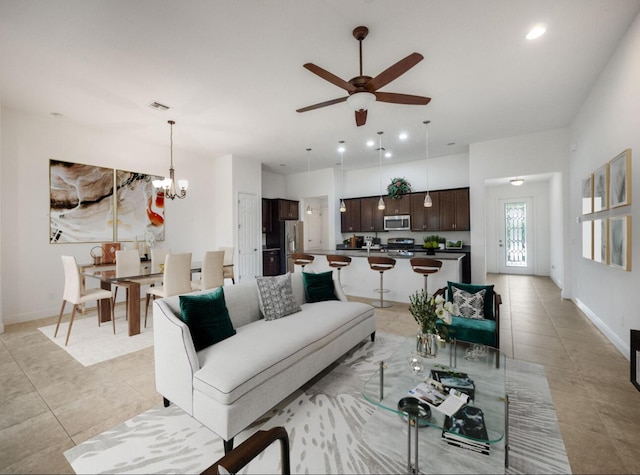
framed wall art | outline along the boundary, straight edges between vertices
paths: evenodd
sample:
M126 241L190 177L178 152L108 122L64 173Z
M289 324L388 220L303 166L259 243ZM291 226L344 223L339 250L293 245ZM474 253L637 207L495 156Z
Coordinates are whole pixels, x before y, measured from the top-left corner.
M49 164L50 188L50 231L49 239L50 243L82 243L114 241L114 228L113 223L114 215L113 200L114 178L114 170L110 168L61 161L50 159Z
M631 271L631 216L622 216L618 217L609 218L609 222L608 226L609 230L609 266L616 267L627 271Z
M593 174L591 174L583 180L582 185L582 214L589 214L593 213Z
M607 227L608 223L607 219L598 219L593 221L593 260L600 263L608 264L609 255L608 252L608 231Z
M582 221L582 257L591 260L593 259L593 221Z
M593 213L608 209L608 163L596 170L593 174Z
M631 204L631 149L627 149L614 158L609 163L609 207L612 208Z
M134 172L120 170L116 170L116 213L115 232L117 241L132 241L137 240L146 241L150 240L154 242L164 240L164 192L154 188L152 181L161 177Z

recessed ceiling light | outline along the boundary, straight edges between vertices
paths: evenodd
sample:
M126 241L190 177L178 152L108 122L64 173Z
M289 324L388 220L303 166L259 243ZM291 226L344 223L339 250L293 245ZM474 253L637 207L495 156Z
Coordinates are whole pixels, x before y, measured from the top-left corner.
M399 135L399 139L402 140L406 140L408 138L408 134L405 132L401 132Z
M374 141L370 139L370 141L369 139L366 143L366 144L368 147L372 147L376 144L375 143Z
M392 157L392 153L387 151L385 154L385 158L390 158Z
M544 34L546 30L545 26L541 25L535 25L529 32L526 36L526 39L531 40L536 39L540 37Z

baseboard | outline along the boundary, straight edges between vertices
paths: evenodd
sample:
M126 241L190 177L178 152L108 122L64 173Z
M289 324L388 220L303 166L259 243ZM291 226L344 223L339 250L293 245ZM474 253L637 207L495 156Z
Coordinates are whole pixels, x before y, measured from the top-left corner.
M630 360L630 350L629 343L624 341L616 334L594 313L581 300L577 298L573 300L576 305L607 338L626 358L628 360Z

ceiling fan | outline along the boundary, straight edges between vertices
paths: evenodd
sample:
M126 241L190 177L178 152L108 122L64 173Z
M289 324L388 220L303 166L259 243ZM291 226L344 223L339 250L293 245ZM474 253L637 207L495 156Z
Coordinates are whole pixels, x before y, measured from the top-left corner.
M427 105L431 99L427 97L413 95L383 92L378 92L378 90L405 73L423 59L422 55L414 52L396 63L375 77L365 76L362 71L362 42L368 34L369 30L364 26L358 26L353 31L353 35L359 42L360 75L346 81L322 68L311 63L303 64L304 68L348 92L348 96L323 102L299 109L296 112L304 112L328 106L346 101L355 111L356 126L363 126L366 122L368 108L376 101L399 104L420 105Z

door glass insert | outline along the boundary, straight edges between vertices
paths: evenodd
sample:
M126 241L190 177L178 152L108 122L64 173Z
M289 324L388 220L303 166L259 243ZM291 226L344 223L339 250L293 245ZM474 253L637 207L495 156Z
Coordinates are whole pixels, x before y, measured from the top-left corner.
M518 267L527 267L526 230L526 204L522 202L505 203L506 258L505 261L505 266Z

